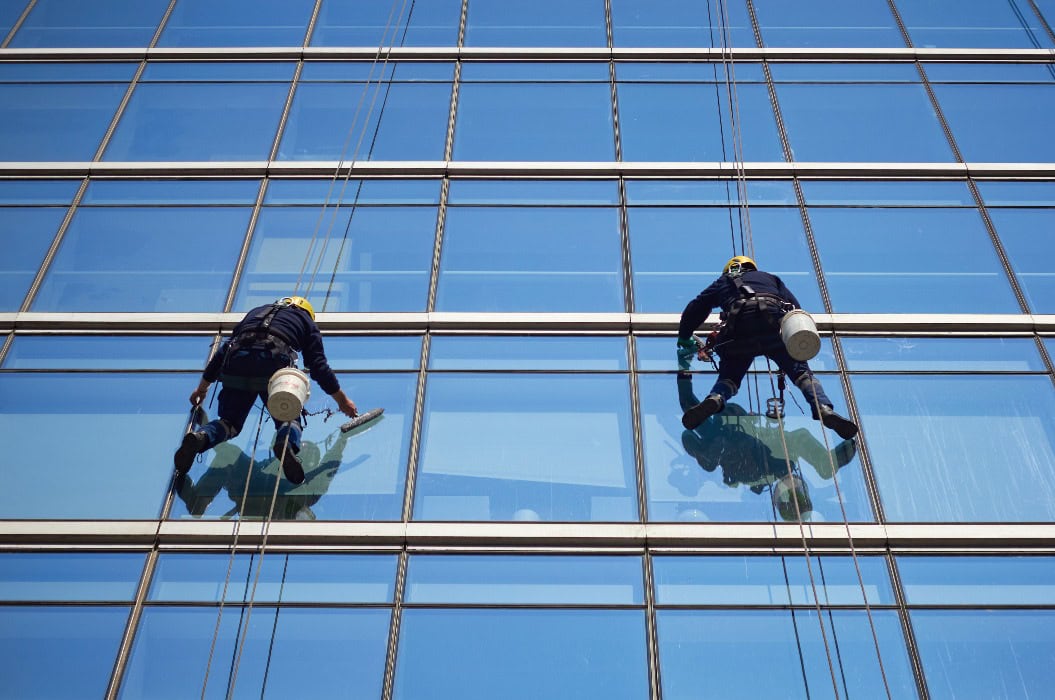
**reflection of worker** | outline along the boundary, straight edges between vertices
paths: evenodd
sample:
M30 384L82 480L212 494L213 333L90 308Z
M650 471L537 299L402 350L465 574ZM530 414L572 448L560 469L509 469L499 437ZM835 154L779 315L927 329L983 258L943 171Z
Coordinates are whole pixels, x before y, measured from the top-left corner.
M693 429L710 416L721 411L725 405L738 391L742 380L755 357L763 355L771 359L799 387L810 406L812 415L845 439L852 439L859 431L855 423L835 412L831 401L805 361L797 361L790 356L780 336L780 320L787 311L800 307L798 300L777 276L758 270L754 260L745 256L735 256L727 262L722 275L687 305L681 316L677 345L679 370L688 371L693 357L703 349L693 334L715 307L722 307L721 323L715 343L715 349L720 358L717 380L708 396L684 412L682 423L688 429Z
M774 506L783 520L795 522L801 513L804 520L810 519L813 508L806 483L799 474L798 463L800 459L810 464L822 479L832 479L835 471L849 463L857 453L853 440L844 440L830 452L804 427L781 435L780 424L763 416L748 414L739 404L729 403L721 414L704 421L695 430L685 430L682 434L682 443L686 451L708 473L721 466L723 483L730 487L746 486L757 495L770 488ZM683 494L694 495L703 485L699 471L676 466L669 479ZM693 392L691 375L681 372L677 378L679 401L684 410L700 403Z
M224 489L234 505L227 515L238 513L241 517L268 517L274 496L273 519L281 520L300 519L316 519L310 507L318 502L329 488L341 464L343 450L350 434L342 432L322 457L316 443L306 442L300 452L303 467L306 471L304 483L298 487L280 485L276 495L273 469L268 468L275 462L270 458L253 461L241 449L230 443L217 445L210 467L195 483L187 476L177 483L177 494L186 506L188 513L196 517L203 515L217 494Z
M341 412L352 417L357 415L356 406L343 391L325 356L321 334L316 324L314 310L306 298L293 296L251 310L234 329L231 337L209 361L198 386L190 396L191 403L196 406L204 400L210 384L219 378L224 385L219 395L218 418L203 426L201 430L186 434L174 457L176 470L181 476L188 472L196 455L238 435L258 395L266 405L268 380L277 370L296 365L297 352L303 352L305 364L312 378L336 401ZM298 456L302 427L299 419L284 424L276 419L275 453L283 459L283 471L289 481L296 484L304 482L303 466ZM283 447L288 436L288 447Z

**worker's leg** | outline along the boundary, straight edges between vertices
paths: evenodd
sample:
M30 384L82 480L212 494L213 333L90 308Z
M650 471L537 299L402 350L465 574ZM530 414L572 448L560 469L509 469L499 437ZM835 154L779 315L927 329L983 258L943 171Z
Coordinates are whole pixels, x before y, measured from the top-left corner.
M832 402L806 362L796 360L790 356L783 344L766 353L799 389L810 406L812 417L832 429L844 439L850 439L857 435L858 429L857 425L834 411Z
M275 457L282 460L283 471L288 480L294 484L301 484L305 479L302 463L298 455L301 445L302 426L299 417L296 421L282 422L275 419L276 433L273 449Z
M174 456L174 465L180 475L186 474L190 469L197 455L239 434L256 398L256 393L224 387L219 394L218 418L201 427L201 429L185 434Z
M738 392L741 382L753 360L753 356L736 354L720 358L718 373L718 378L707 397L701 402L685 411L682 418L682 424L686 429L691 430L695 429L709 417L721 411L728 400Z

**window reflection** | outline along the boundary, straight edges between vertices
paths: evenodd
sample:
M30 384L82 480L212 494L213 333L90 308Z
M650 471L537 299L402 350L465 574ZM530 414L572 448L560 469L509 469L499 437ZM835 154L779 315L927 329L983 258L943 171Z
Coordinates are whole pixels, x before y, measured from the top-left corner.
M66 207L3 207L0 211L0 243L6 251L0 263L0 311L15 311L19 310L29 289L66 213Z
M635 336L638 369L642 371L658 371L673 372L678 369L674 351L677 336ZM837 370L837 365L830 338L822 335L820 353L809 361L811 369L816 372ZM763 355L755 359L749 371L766 375L752 381L761 381L768 387L768 377L767 360ZM701 363L698 368L707 367Z
M1048 125L1046 115L1055 110L1055 84L937 84L933 85L939 104L965 160L969 162L1039 162L1055 160L1055 147L1047 137Z
M933 0L923 3L902 0L896 5L915 48L947 47L996 48L1050 48L1052 43L1036 16L1028 0L1010 0L1000 3L963 3L956 0Z
M0 601L130 601L135 597L137 585L144 565L145 555L140 553L82 553L66 552L44 553L20 553L11 552L0 554Z
M611 5L614 45L628 47L719 47L724 44L737 48L756 46L750 17L744 0L728 0L721 5L729 19L725 24L729 37L723 42L720 33L721 21L716 3L702 3L697 0L655 0L645 3L628 0L612 0Z
M200 370L205 364L214 336L119 336L17 335L3 362L4 369L105 369Z
M341 0L323 0L316 26L312 35L312 46L359 46L376 47L381 45L430 46L455 46L458 40L458 29L462 4L461 0L433 0L421 3L413 3L396 10L394 17L391 12L393 6L389 3L358 2L348 3Z
M164 47L275 46L301 46L304 42L306 28L312 13L313 0L239 0L216 3L209 0L180 0L169 17L157 45Z
M529 3L510 3L503 0L473 0L468 6L465 46L512 46L603 47L607 46L603 5L598 3L568 3L561 0L539 0Z
M989 213L998 234L1004 246L1018 281L1026 298L1032 313L1045 314L1055 314L1055 240L1051 233L1055 228L1055 208L1039 209L1012 209L992 208Z
M76 47L145 47L149 44L168 5L167 0L109 0L105 5L74 0L38 0L33 5L32 10L10 44L11 48ZM5 3L21 11L26 3Z
M474 369L486 370L626 370L626 339L621 337L510 336L434 336L430 346L430 368L446 370Z
M900 556L897 562L907 601L910 605L1050 605L1055 603L1055 559L1048 556L1005 556Z
M840 0L823 0L795 5L778 0L754 0L753 4L757 15L764 46L773 47L903 47L905 44L889 6L885 0L870 0L847 3Z
M901 337L842 337L842 345L848 368L852 371L939 372L1042 372L1046 370L1033 338Z

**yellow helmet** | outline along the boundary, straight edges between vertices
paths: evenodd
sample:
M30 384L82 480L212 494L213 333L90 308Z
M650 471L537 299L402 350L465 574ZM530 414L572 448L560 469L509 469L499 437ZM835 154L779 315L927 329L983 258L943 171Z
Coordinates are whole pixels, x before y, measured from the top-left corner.
M746 269L752 269L757 270L758 268L754 260L746 256L735 256L727 262L723 270L723 274L728 274L732 270L736 269L739 271Z
M292 296L280 299L278 303L288 305L296 306L307 312L313 321L315 320L315 313L312 305L306 298L299 296Z

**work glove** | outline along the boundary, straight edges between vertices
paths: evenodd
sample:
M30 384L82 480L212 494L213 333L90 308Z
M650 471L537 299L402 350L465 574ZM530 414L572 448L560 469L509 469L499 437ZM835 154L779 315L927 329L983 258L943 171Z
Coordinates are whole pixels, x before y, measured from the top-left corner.
M677 342L677 353L678 367L679 371L689 371L690 369L692 360L702 348L698 339L694 335L687 338L679 338Z

